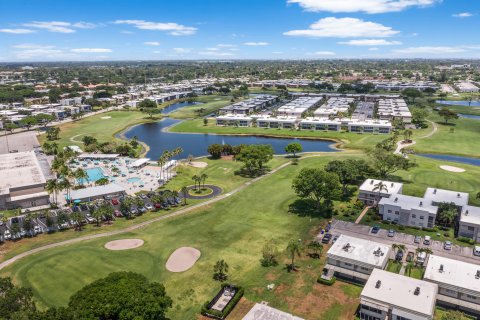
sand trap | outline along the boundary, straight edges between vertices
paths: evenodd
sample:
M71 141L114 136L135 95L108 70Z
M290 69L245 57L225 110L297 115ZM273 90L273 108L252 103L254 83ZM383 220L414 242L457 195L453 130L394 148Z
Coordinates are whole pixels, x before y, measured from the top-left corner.
M171 254L166 263L166 267L168 271L173 272L183 272L193 267L193 266L200 257L202 252L194 248L190 247L181 247L176 250Z
M109 242L105 244L105 248L109 250L115 250L113 251L124 250L133 249L142 246L144 243L144 241L140 239L120 239L122 240L117 240Z
M105 117L101 117L101 119L111 119L111 116L103 116Z
M458 173L467 171L465 169L457 167L446 165L441 165L440 168L446 171L452 172L456 172Z
M208 163L204 162L190 162L189 165L196 168L204 168L208 166Z

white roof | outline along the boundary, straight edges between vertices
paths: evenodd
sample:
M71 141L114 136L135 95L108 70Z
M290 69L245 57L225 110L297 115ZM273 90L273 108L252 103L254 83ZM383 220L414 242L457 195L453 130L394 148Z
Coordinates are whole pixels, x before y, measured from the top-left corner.
M117 193L124 192L125 190L124 188L114 183L110 183L110 184L98 186L88 187L83 189L73 190L71 191L70 196L72 200L83 199Z
M128 166L132 168L136 168L141 166L149 162L147 161L150 161L150 158L141 158L137 160L132 163L131 162Z
M290 314L268 306L263 304L256 303L250 310L241 320L304 320L301 318L297 317Z
M480 207L470 206L466 205L468 206L463 206L460 219L460 222L472 224L480 224Z
M477 271L480 270L480 266L475 264L464 262L457 259L456 260L434 255L430 255L428 261L424 275L424 280L429 280L438 283L440 287L444 287L442 284L459 289L468 290L480 294L480 278L476 278ZM443 271L440 271L440 266L442 266Z
M441 203L444 202L450 203L452 202L459 206L464 206L468 204L469 194L467 193L460 192L448 190L433 188L428 187L426 191L424 197L425 201Z
M433 214L437 214L438 207L431 205L431 202L427 202L422 198L410 196L399 194L395 194L388 198L383 198L379 201L379 205L387 205L398 206L406 210L413 210L411 209L417 210L426 211Z
M383 190L382 189L381 193L386 194L395 194L399 193L403 186L403 183L394 182L382 180L370 179L368 179L364 181L364 183L360 186L359 190L361 191L376 192L378 191L374 191L375 186L380 182L382 182L386 185L387 191Z
M387 261L388 260L391 247L387 245L373 241L356 238L344 235L340 235L340 236L327 252L327 256L334 259L351 260L361 264L366 264L372 267L376 267L383 268Z
M384 303L390 306L424 315L432 316L434 313L436 298L438 287L436 284L378 269L374 269L363 289L361 295L361 303L365 300L378 303ZM416 288L420 288L418 295L414 294Z
M0 194L9 193L10 188L23 187L41 184L46 182L45 178L34 151L29 151L23 152L0 154Z
M110 154L92 153L82 153L84 154L80 154L77 158L96 159L111 159L116 158L120 155L118 154Z

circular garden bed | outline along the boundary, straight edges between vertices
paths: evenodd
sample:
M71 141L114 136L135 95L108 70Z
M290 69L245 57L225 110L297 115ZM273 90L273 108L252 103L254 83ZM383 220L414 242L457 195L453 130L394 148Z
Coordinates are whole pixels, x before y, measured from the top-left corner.
M187 199L203 199L212 198L221 194L223 190L219 187L214 185L203 185L199 187L191 186L187 187L188 191L187 196L186 194Z

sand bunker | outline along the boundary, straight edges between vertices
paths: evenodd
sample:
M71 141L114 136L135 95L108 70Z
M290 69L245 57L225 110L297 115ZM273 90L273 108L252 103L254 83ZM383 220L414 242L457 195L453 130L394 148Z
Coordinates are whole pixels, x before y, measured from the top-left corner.
M122 240L117 240L109 242L105 244L105 248L109 250L115 250L113 251L124 250L133 249L142 246L144 243L144 241L140 239L120 239Z
M196 161L198 162L190 162L189 165L196 168L204 168L208 166L208 163L204 162L200 162Z
M105 117L101 117L101 119L109 119L112 117L110 116L103 116Z
M462 168L446 165L441 165L440 168L446 171L453 172L457 172L457 173L461 172L465 172L466 170Z
M193 267L193 266L200 257L202 252L194 248L190 247L181 247L174 251L170 256L166 264L166 269L171 272L183 272Z

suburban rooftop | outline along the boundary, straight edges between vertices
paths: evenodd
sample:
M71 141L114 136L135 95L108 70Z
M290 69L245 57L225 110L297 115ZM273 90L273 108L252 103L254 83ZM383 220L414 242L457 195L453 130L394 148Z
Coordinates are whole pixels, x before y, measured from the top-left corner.
M0 155L0 194L8 193L10 188L36 185L45 183L46 182L45 178L34 151L26 151L28 152L23 152L3 154Z
M400 194L396 194L388 198L382 198L379 202L379 204L386 204L391 205L398 206L406 210L413 210L411 209L426 211L433 214L437 214L438 207L433 205L432 206L430 201L426 201L422 198Z
M356 238L344 235L340 235L336 242L330 248L327 253L329 257L333 256L356 261L377 267L382 267L385 262L389 258L390 246L384 244L358 238Z
M458 206L464 206L468 204L469 195L468 193L460 192L429 187L426 190L424 197L425 200L430 202L430 203L434 202L439 203L445 202L449 203L453 202Z
M393 182L384 180L368 179L364 181L364 183L360 186L359 190L361 191L365 191L374 192L375 187L379 182L383 182L386 185L387 191L383 191L380 193L394 194L401 193L401 190L403 186L403 183Z

